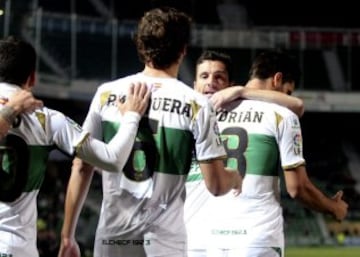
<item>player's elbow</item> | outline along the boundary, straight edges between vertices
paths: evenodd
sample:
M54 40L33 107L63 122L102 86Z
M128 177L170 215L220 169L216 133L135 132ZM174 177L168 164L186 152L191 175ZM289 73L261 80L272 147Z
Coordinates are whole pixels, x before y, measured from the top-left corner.
M298 98L297 100L296 107L298 117L302 117L305 111L305 108L304 103L302 99Z
M113 163L108 163L106 164L105 164L103 169L104 169L109 172L118 172L118 165L117 165Z
M295 199L296 198L300 195L302 190L301 185L300 185L296 183L296 184L287 185L287 191L291 198Z
M207 188L210 193L215 196L220 196L221 194L221 188L219 184L220 183L214 182L209 182L207 183L206 184Z
M107 171L108 172L114 173L122 171L123 168L125 164L124 162L116 160L117 159L111 159L111 158L107 160L101 160L103 161L98 164L94 166L99 167L102 169Z
M298 195L298 189L295 187L290 187L292 188L288 188L287 191L291 198L295 199Z
M298 184L294 184L290 186L287 186L287 191L291 198L296 199L302 198L310 189L306 183L300 184L299 182Z

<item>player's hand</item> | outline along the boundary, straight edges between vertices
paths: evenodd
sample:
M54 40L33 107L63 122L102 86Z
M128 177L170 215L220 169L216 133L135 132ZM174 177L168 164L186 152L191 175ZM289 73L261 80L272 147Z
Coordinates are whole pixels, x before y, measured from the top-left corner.
M228 168L224 168L232 175L233 187L233 193L235 196L240 194L242 190L242 183L243 179L238 170L232 170Z
M63 238L61 241L61 243L58 254L58 257L81 257L80 249L79 248L78 243L74 240L76 239Z
M210 100L216 110L222 109L221 108L225 105L230 102L240 97L240 94L244 87L242 86L230 86L230 87L220 90L216 92L211 96Z
M24 90L19 90L13 94L9 99L0 99L0 104L5 104L13 109L16 113L16 114L25 113L30 113L34 111L36 109L43 107L43 102L40 100L36 99L30 91Z
M121 113L123 114L127 111L139 112L138 113L142 116L145 112L148 106L151 93L151 91L147 86L145 83L138 82L136 83L132 83L130 87L129 88L127 96L125 102L123 103L119 100L118 106Z
M338 191L332 198L335 202L335 207L333 213L334 218L339 221L342 221L346 217L348 210L348 204L342 199L343 195L343 191Z
M238 173L239 176L236 176L236 180L234 181L236 181L234 186L233 193L235 196L239 195L242 191L242 189L243 177Z

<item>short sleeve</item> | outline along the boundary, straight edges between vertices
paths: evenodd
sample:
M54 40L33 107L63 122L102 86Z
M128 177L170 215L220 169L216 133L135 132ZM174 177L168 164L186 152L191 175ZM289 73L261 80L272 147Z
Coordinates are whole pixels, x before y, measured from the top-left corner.
M76 148L85 140L89 133L83 130L80 125L70 118L57 111L53 111L50 116L50 120L49 122L54 144L61 150L72 157L75 154Z
M220 136L219 129L217 121L215 112L209 101L205 101L205 103L199 108L194 108L199 110L196 112L194 111L194 128L195 145L196 157L198 161L207 161L205 160L224 158L226 157L226 153Z
M279 124L279 144L281 159L282 167L285 169L290 169L296 167L305 163L303 156L303 144L302 133L299 119L295 114L291 113L290 115L286 115L283 119Z
M90 105L89 110L82 126L84 130L89 131L93 138L101 139L102 138L101 115L101 109L108 97L109 93L103 91L98 88L92 100Z

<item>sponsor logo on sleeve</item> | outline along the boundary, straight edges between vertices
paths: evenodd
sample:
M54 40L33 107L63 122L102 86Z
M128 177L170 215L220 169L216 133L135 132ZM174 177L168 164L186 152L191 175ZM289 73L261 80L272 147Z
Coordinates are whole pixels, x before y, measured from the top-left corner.
M295 128L299 128L300 127L300 123L297 117L293 117L292 122L292 127Z
M295 155L301 155L302 151L302 137L300 133L297 133L293 138L294 151Z
M214 122L213 129L214 133L216 136L216 141L217 145L221 145L222 144L221 135L220 137L220 132L217 122Z

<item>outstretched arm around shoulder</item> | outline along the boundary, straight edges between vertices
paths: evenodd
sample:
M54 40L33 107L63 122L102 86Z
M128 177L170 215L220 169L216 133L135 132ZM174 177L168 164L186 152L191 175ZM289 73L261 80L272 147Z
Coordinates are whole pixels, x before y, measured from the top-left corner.
M216 109L220 108L226 104L237 99L243 98L244 99L258 100L263 101L275 103L283 106L293 111L299 118L303 115L305 110L304 105L302 99L279 92L270 90L259 89L249 88L242 86L232 86L214 93L212 97L211 96L211 101Z
M94 166L109 171L121 171L131 152L135 139L141 115L143 115L148 105L150 96L150 92L145 84L139 84L130 86L128 94L124 103L119 103L119 108L123 115L119 115L119 122L121 123L119 128L111 140L107 144L92 137L90 134L83 130L78 126L73 126L74 122L69 118L65 119L62 114L63 119L59 119L56 124L60 124L58 128L55 124L56 130L54 137L54 141L60 148L70 154L74 154L74 150L77 157Z

